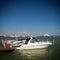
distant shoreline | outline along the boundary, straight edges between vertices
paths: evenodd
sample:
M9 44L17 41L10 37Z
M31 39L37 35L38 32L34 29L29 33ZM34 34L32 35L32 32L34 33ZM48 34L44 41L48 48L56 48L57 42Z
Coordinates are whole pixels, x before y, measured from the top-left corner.
M36 36L33 38L39 38L44 39L42 38L47 39L59 39L60 41L60 36ZM16 37L4 36L0 36L0 39L16 39ZM20 38L26 38L31 36L23 36L25 37L21 36L17 36L18 40Z

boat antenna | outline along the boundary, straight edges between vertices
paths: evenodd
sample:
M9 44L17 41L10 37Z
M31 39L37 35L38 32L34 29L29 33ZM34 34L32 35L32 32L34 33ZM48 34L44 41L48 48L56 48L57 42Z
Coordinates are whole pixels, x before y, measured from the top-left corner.
M53 40L53 46L54 44L54 38Z
M16 40L18 40L18 36L16 34L15 38L16 36Z

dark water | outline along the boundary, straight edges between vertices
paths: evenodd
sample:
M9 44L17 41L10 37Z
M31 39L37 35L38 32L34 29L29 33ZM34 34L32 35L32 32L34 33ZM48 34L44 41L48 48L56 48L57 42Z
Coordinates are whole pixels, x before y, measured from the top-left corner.
M0 60L60 60L60 40L56 39L55 41L54 39L54 45L49 47L49 48L42 49L28 50L19 51L9 52L0 52ZM0 43L0 45L1 45L1 44Z

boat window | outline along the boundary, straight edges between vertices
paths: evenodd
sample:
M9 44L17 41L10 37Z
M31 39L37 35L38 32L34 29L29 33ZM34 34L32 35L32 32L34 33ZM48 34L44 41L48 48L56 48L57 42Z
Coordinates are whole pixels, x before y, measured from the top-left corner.
M31 42L32 43L38 42L38 40L36 39L32 39Z

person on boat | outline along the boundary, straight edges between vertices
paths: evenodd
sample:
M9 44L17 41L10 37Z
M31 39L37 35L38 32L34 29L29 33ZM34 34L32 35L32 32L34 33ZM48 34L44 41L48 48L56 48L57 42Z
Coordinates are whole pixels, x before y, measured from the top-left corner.
M2 40L2 45L5 49L6 48L5 43L6 42Z
M12 43L10 43L8 44L6 40L4 42L2 39L2 44L4 48L11 48L12 47Z
M13 46L13 40L10 44L10 48L14 47Z
M4 41L5 47L6 48L10 48L10 44L9 43L8 45L6 40Z

